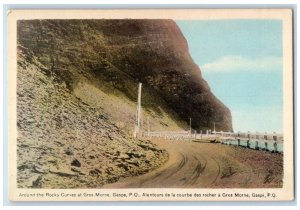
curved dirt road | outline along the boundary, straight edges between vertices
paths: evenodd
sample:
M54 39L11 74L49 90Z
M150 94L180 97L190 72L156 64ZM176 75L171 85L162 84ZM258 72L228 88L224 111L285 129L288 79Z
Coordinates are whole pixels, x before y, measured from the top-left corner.
M282 154L273 154L268 152L251 150L245 148L209 143L203 143L186 141L153 140L158 146L167 150L169 154L169 160L163 166L148 173L140 176L124 178L115 183L104 185L103 188L200 188L221 188L228 187L233 188L258 187L281 187L282 183Z

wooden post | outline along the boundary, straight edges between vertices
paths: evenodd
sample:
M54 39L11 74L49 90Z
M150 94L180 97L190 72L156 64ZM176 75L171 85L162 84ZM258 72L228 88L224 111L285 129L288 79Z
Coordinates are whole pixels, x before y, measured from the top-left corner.
M273 147L274 145L274 152L276 152L277 154L278 150L277 143L275 141Z
M267 152L268 148L268 142L265 142L265 148L264 148Z
M144 135L144 122L143 115L143 111L141 108L140 113L140 134L141 132L143 137Z
M247 148L250 148L250 140L248 138L247 143Z
M276 141L277 141L277 136L275 131L273 134L273 140Z
M258 150L259 150L258 141L256 141L255 144L255 149Z
M265 132L264 139L267 140L268 140L267 133L268 132Z
M216 134L215 123L214 121L214 134Z

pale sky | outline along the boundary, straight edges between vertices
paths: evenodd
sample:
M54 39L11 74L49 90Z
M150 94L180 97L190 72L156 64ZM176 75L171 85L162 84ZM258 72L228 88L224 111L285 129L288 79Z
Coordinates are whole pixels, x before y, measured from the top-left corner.
M213 93L231 110L233 121L233 127L234 131L282 132L283 93L282 82L282 22L278 20L184 20L176 21L188 42L190 53L195 63L199 65L203 77L208 83Z

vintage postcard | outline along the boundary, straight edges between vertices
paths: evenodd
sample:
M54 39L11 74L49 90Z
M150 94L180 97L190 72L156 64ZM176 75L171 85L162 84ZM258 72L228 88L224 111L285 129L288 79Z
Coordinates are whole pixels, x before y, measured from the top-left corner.
M293 68L292 9L177 9L161 10L140 9L136 10L13 10L8 13L9 63L9 195L11 201L286 201L294 199L293 79Z

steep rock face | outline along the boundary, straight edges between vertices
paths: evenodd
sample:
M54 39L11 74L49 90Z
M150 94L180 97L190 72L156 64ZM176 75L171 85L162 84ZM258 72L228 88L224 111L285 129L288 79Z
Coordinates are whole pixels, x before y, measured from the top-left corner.
M194 63L189 55L187 43L175 22L171 20L25 20L18 22L18 44L24 48L30 57L31 54L37 57L38 61L50 70L47 74L57 74L59 78L67 83L67 87L72 91L82 78L92 81L96 86L110 92L115 88L126 94L131 100L136 100L137 82L143 82L143 108L155 110L159 105L173 111L174 115L187 122L193 118L193 129L212 129L215 121L217 130L232 131L230 111L212 94L207 83L201 77L200 69Z
M32 62L28 62L29 57L23 54L24 49L18 49L17 100L17 124L18 128L17 151L17 187L22 188L98 188L107 183L115 182L121 177L133 176L145 173L158 167L168 159L168 155L165 150L161 150L149 141L134 139L114 124L110 114L101 107L94 107L82 101L66 88L65 83L58 83L56 76L48 78L46 67L39 63L35 57L30 57ZM98 96L104 97L105 95L98 93Z

